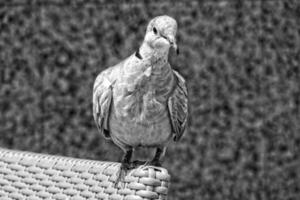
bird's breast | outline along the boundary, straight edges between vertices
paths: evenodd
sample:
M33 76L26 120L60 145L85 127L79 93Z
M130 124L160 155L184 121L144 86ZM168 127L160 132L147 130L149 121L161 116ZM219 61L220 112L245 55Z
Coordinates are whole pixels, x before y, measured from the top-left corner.
M125 88L125 95L120 96L116 98L114 103L116 109L116 113L120 118L120 119L133 121L139 123L151 123L160 120L164 115L167 110L166 105L166 99L157 97L152 90L147 91L142 89L131 91Z
M159 69L156 69L150 66L149 67L141 71L138 70L132 71L126 75L126 73L124 77L119 83L115 85L114 92L114 104L116 115L121 119L126 120L130 119L132 122L139 123L150 124L163 119L167 113L167 100L169 93L172 88L173 74L167 68L163 70L163 68Z

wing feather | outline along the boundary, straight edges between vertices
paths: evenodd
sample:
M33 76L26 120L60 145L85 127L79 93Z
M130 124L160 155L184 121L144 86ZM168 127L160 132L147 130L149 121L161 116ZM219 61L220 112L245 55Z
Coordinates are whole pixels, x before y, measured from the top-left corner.
M188 111L188 102L187 89L184 78L180 75L177 71L173 70L175 79L176 80L175 87L172 94L171 95L168 100L168 108L171 120L172 132L173 130L174 137L174 141L178 141L182 136L185 130L187 121Z
M94 85L93 96L93 115L98 129L105 137L106 138L110 138L109 126L109 122L110 110L112 99L112 84L103 74L99 74L95 81Z

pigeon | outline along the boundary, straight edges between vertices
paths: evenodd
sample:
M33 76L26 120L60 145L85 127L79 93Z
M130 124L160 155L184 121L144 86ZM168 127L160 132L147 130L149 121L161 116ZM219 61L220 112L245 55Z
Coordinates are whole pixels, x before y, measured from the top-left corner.
M134 151L137 147L149 147L156 148L156 152L152 160L148 163L155 166L160 166L168 145L171 140L178 141L182 136L186 129L188 113L188 97L186 84L184 78L176 71L172 69L168 61L168 57L170 48L174 48L175 52L179 53L176 42L177 23L176 20L169 16L164 15L153 18L149 23L147 27L143 43L133 54L119 63L102 71L96 78L93 89L93 116L99 131L103 134L105 138L111 140L125 152L121 162L121 169L128 170L132 165L131 159Z

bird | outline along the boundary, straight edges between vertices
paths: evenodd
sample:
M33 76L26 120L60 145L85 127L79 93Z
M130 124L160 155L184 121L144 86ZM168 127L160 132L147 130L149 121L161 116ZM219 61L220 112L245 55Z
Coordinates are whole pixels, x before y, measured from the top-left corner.
M178 55L179 52L176 41L177 23L175 19L166 15L162 15L154 18L148 23L144 39L140 47L127 58L115 65L110 67L99 73L95 80L93 87L93 116L99 131L105 138L110 140L123 150L124 154L121 161L121 169L125 171L131 168L133 163L139 163L139 161L131 162L134 150L139 147L149 147L156 148L155 154L149 164L155 166L160 166L165 154L168 145L172 139L176 142L180 140L186 129L188 114L188 96L186 82L182 75L172 68L168 60L170 49L173 48Z

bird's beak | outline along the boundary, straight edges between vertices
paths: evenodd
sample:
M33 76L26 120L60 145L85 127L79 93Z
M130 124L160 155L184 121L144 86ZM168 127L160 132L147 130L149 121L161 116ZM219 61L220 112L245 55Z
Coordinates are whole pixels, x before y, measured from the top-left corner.
M169 35L168 37L167 35L167 39L172 47L173 47L177 54L178 55L179 54L179 50L177 46L175 37L173 35Z

